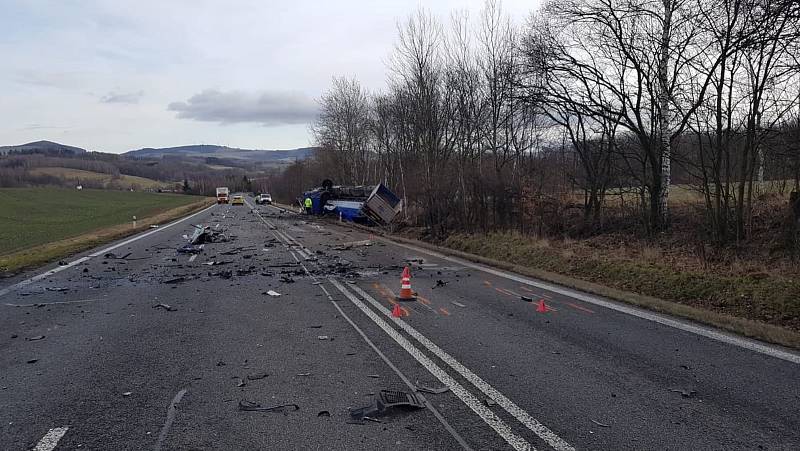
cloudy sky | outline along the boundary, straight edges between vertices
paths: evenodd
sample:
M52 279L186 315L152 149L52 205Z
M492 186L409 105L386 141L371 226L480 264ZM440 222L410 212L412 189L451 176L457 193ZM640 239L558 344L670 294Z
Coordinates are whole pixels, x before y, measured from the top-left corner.
M45 139L95 150L118 153L136 148L205 143L247 148L291 148L311 145L307 124L314 118L319 95L327 89L332 76L356 77L370 90L380 90L386 81L386 62L396 38L396 24L422 5L445 22L452 10L463 9L476 19L484 0L439 0L427 2L408 0L234 0L222 1L186 0L0 0L0 52L3 56L0 85L0 146ZM537 5L539 0L503 0L503 9L520 24Z

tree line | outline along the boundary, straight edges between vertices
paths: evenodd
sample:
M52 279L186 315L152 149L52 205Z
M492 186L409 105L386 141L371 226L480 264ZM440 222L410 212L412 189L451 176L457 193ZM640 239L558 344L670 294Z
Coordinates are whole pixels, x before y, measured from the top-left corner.
M568 227L595 231L614 219L632 221L651 234L665 229L685 211L683 201L669 199L676 183L695 192L704 229L717 244L743 240L749 235L755 207L776 191L800 190L800 3L790 0L549 0L519 26L503 11L499 1L489 0L476 18L455 10L446 22L421 9L399 24L396 43L389 59L387 86L379 92L368 92L356 79L336 78L320 100L321 113L311 130L321 149L313 161L298 163L284 173L282 184L298 185L298 173L308 178L331 178L342 184L386 183L405 200L408 221L421 223L437 237L454 230L516 229L527 232L561 232Z

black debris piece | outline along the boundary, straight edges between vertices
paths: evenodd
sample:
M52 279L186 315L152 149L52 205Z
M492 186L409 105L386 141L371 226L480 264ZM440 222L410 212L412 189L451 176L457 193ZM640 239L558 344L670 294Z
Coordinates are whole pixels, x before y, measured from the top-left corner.
M128 253L124 255L120 256L114 253L110 252L105 254L104 253L104 258L109 259L118 259L123 260L128 258L132 253Z
M433 288L433 289L441 287L445 287L449 282L448 281L444 281L440 279L436 281L436 285Z
M175 277L177 278L170 279L163 282L165 284L176 284L184 282L186 280L185 277Z
M167 311L177 311L177 308L176 308L164 303L160 303L155 305L152 307L158 309L158 308L163 309Z
M300 410L298 404L284 404L272 406L262 406L257 403L245 400L239 400L238 410L243 411L273 412L283 412L283 413Z
M533 299L531 297L525 296L520 296L521 300L522 300L526 302L533 302Z
M404 409L421 409L425 407L424 402L416 394L399 391L387 390L381 390L372 405L350 410L350 418L354 421L360 422L373 420L379 417L385 416L402 411Z
M255 373L249 374L245 377L249 380L257 380L265 378L269 376L269 374L265 372L260 372L262 373Z
M694 390L673 389L670 389L671 393L672 392L680 393L682 397L687 398L691 398L693 397L698 393Z
M326 410L321 410L323 411L319 411L317 415L319 417L329 417L331 416L330 412Z

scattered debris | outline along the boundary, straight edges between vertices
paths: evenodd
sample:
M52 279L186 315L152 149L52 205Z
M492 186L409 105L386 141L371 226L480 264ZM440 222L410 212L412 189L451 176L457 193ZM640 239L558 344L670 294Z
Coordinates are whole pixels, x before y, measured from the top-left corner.
M178 253L189 254L199 254L203 250L199 247L191 244L187 244L178 248L177 251Z
M329 337L326 335L321 335L317 337L319 338L317 339L322 340L329 340Z
M450 391L449 387L433 388L416 383L415 386L416 391L421 392L432 394L440 394Z
M29 337L31 338L26 338L27 341L36 341L44 339L46 337L43 335L37 335L39 336Z
M176 284L184 282L186 280L185 277L175 277L177 278L170 279L163 282L165 284Z
M247 385L246 380L244 379L239 379L239 381L237 385L237 387L243 387Z
M270 290L266 292L268 295L273 297L277 297L281 296L281 294L273 290Z
M293 283L296 281L290 276L286 275L282 275L280 279L281 282L286 283Z
M228 279L232 278L233 274L233 272L229 270L227 271L223 271L215 273L208 275L216 276L224 279Z
M532 303L533 302L533 298L527 296L523 296L521 295L520 297L523 301Z
M240 411L248 411L271 412L287 412L300 410L298 404L285 404L273 406L261 406L260 404L253 402L244 400L240 400L238 407Z
M201 263L204 265L211 266L218 266L233 263L230 261L210 261L208 262Z
M599 422L593 419L590 419L591 422L599 426L609 428L607 427L611 427L609 425Z
M421 409L425 407L424 403L416 394L398 391L386 390L381 390L371 405L350 410L350 416L352 420L360 422L365 420L370 421L376 421L380 422L377 417L388 415L391 411L398 411L394 408Z
M60 287L47 287L46 289L47 291L60 292L65 292L70 290L68 288Z
M298 373L297 376L306 377L311 375L313 373L307 372L309 373Z
M697 393L695 390L691 390L673 389L668 389L672 392L680 393L682 397L686 398L690 398L694 397Z
M258 380L263 379L269 376L269 374L265 372L261 372L263 373L255 373L249 374L246 376L247 380Z
M463 304L459 302L455 301L451 301L452 304L457 306L460 307L464 308L467 307Z
M437 284L433 287L431 288L433 289L441 287L445 287L449 282L441 280L437 280L436 283Z
M110 252L105 254L104 253L104 258L109 259L116 259L123 260L128 258L132 253L128 253L122 256L118 256L117 254Z
M167 304L163 303L159 303L159 304L153 306L153 308L159 308L163 309L167 311L177 311L177 308L175 308Z
M491 407L496 406L496 402L493 400L488 398L484 400L484 403L489 407Z
M225 362L220 360L216 364L216 366L221 367L221 366L225 366L226 364Z
M126 392L122 393L122 396L124 397L128 397L133 394L131 393L133 392L128 391L130 392Z
M31 364L38 362L38 359L31 359L26 362L26 363Z
M159 225L157 224L153 224L148 227L152 229L159 228Z
M317 415L319 417L329 417L331 416L330 412L326 410L321 410L323 411L319 411Z

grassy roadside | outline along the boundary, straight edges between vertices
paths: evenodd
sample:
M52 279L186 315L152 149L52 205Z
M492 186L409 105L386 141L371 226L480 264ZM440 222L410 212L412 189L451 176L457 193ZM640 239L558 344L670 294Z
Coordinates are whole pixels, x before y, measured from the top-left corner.
M193 201L176 207L158 208L146 217L138 217L136 229L130 222L103 227L73 236L38 245L9 253L0 256L0 277L10 276L24 269L37 266L116 240L126 237L150 228L150 225L165 223L200 210L214 203L214 198L186 198Z

